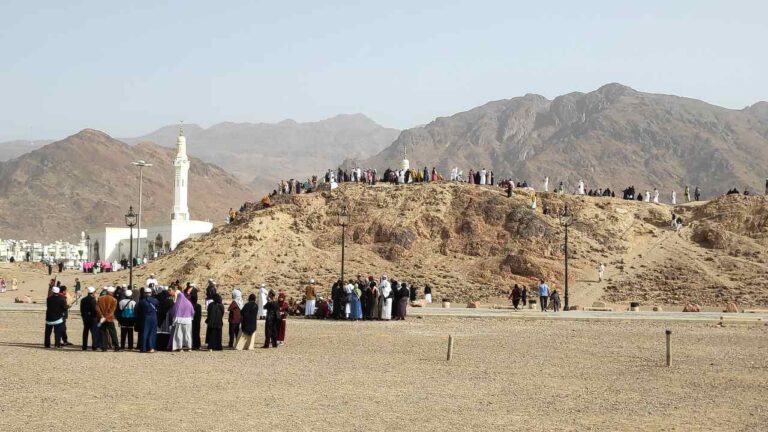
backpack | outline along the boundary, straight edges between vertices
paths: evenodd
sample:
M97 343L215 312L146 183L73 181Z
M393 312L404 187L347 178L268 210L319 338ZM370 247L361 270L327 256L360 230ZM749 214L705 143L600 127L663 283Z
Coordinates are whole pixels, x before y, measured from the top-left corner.
M126 303L126 307L121 311L121 318L126 319L133 319L135 316L134 305L132 301L130 301Z

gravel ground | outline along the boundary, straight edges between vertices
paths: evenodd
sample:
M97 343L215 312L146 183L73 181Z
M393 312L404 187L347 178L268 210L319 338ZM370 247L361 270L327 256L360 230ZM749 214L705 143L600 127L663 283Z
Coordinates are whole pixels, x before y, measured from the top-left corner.
M632 322L572 322L429 317L396 323L349 323L289 320L286 346L271 350L145 354L81 352L78 346L59 351L42 349L42 313L0 313L0 431L35 430L234 430L274 428L278 430L617 430L765 430L768 412L763 401L768 400L768 340L766 327L737 326L721 328L709 325L677 323L673 324L673 367L664 367L664 326L660 323ZM456 338L453 362L445 362L448 333ZM81 324L75 319L69 324L72 342L79 342Z

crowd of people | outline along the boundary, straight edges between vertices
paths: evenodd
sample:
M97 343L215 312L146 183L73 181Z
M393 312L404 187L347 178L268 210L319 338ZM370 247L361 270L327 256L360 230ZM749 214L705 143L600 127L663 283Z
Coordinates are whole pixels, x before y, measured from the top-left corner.
M199 290L193 282L182 287L179 281L163 287L152 274L146 281L145 286L134 291L126 286L107 286L98 291L89 286L81 299L78 280L76 284L76 297L69 296L66 286L53 279L49 283L45 324L44 347L50 347L53 334L55 349L71 345L67 331L68 311L79 301L82 324L82 350L90 349L94 351L119 351L136 349L141 352L200 350L204 348L214 351L222 350L225 315L228 326L228 348L252 350L257 342L257 321L264 320L264 348L281 346L285 341L287 316L302 315L309 318L347 320L406 320L407 308L417 298L417 288L404 282L390 281L385 274L376 281L372 275L365 279L361 275L344 283L340 280L334 283L328 298L320 294L316 281L310 280L300 301L289 300L284 292L277 293L263 284L244 301L242 291L235 288L231 294L231 302L226 307L214 281L210 279L204 293L204 303L199 302ZM424 287L424 301L431 303L432 291L430 285ZM202 325L206 325L205 340L201 339ZM206 310L206 320L202 323L203 311Z

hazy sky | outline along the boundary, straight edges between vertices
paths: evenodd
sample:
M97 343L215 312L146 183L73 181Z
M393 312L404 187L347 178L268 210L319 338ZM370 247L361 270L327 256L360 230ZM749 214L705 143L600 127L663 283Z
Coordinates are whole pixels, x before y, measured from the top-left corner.
M206 126L222 121L274 122L287 118L309 122L342 113L362 112L385 126L406 128L492 101L534 92L550 97L572 91L590 91L607 82L620 82L639 90L690 96L735 109L768 98L768 1L754 1L620 1L395 1L178 1L33 1L1 0L0 7L0 140L63 137L90 126L116 136L138 136L181 119Z

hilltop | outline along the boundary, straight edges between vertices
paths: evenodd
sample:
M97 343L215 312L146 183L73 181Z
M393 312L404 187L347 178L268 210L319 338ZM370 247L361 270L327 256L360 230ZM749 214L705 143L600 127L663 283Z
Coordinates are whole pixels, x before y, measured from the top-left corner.
M436 299L447 297L454 301L483 300L504 296L514 282L530 285L541 277L563 290L563 230L556 215L567 205L574 211L574 223L570 228L572 304L585 305L601 298L614 302L637 300L645 304L679 304L694 300L706 305L717 305L733 300L743 305L768 305L768 269L765 251L768 244L768 197L729 196L707 203L690 204L676 207L616 199L540 193L538 210L530 210L530 192L518 189L510 200L501 189L460 184L433 183L425 185L377 186L346 184L333 191L281 197L272 208L251 210L236 223L216 228L211 234L183 242L176 251L138 271L140 279L153 271L163 280L197 281L200 285L212 276L225 291L237 285L250 292L262 282L296 296L309 278L316 278L326 291L339 274L341 228L336 224L340 208L346 204L352 217L347 231L346 276L388 273L393 279L435 287ZM673 210L686 220L686 226L679 234L668 227ZM598 285L594 269L602 261L608 266L607 280Z
M572 192L580 179L585 179L588 189L609 188L619 190L633 184L642 190L658 188L668 202L672 189L680 193L686 185L702 187L703 197L715 197L732 188L763 191L768 165L768 103L759 102L742 110L727 109L694 99L670 95L646 93L612 82L588 93L574 92L550 99L533 94L492 102L449 117L439 117L427 125L404 130L393 144L372 158L348 160L347 164L382 169L398 167L405 146L412 167L436 167L446 175L452 167L457 167L467 173L470 168L494 170L497 178L511 178L541 186L545 175L555 184L562 180Z

